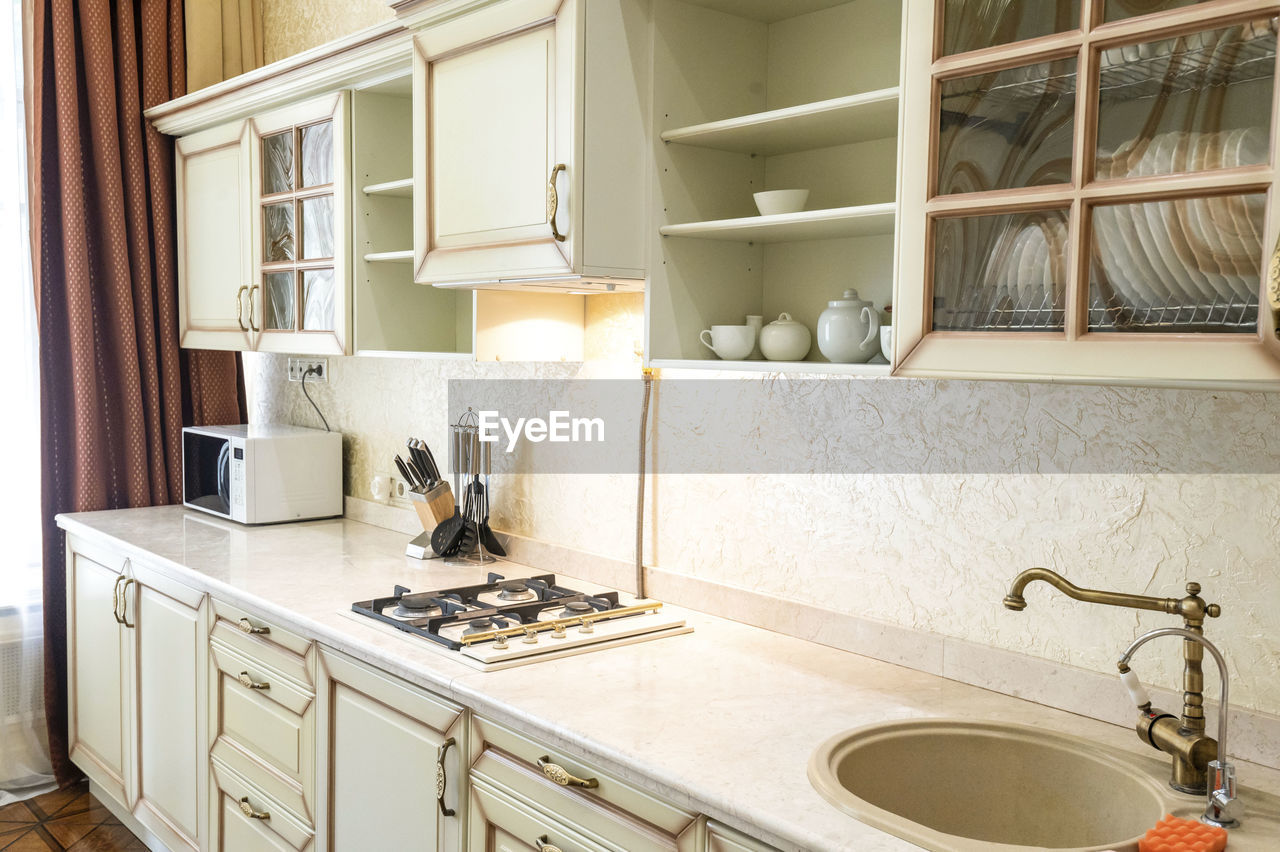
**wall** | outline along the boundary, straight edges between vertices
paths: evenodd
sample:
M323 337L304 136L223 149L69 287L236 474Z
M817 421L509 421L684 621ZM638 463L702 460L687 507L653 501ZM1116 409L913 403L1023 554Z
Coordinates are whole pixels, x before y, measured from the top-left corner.
M370 26L392 19L394 15L386 0L262 0L264 62L269 63L288 57Z
M1209 448L1228 463L1236 451L1252 460L1246 470L1280 470L1280 395L911 380L831 380L820 400L793 398L791 383L754 377L770 391L760 409L788 406L799 415L787 440L806 443L818 454L826 438L845 436L882 451L931 460L938 471L963 466L978 452L1003 462L986 469L1018 472L792 476L666 476L649 489L647 562L669 571L1111 674L1118 653L1140 630L1176 624L1171 616L1077 604L1042 586L1028 589L1028 611L1011 614L999 605L1011 577L1038 564L1060 571L1081 586L1181 597L1185 581L1197 580L1224 614L1206 630L1230 659L1235 704L1280 715L1280 579L1275 544L1280 538L1280 476L1243 473L1188 473L1187 457ZM347 435L347 493L368 499L371 475L391 469L390 459L410 433L444 446L447 381L460 378L566 378L616 374L617 368L599 364L472 364L405 359L330 359L330 381L313 392L333 427ZM501 529L624 560L632 558L635 480L628 476L534 476L494 489L494 522ZM376 19L379 2L268 0L268 19L288 8L289 25L268 35L268 58L342 35L356 8ZM318 425L298 386L287 384L283 356L247 355L254 420ZM1101 444L1141 460L1137 473L1037 472L1036 460L1046 447L1066 458ZM1178 652L1172 646L1145 650L1140 671L1144 680L1173 687L1178 683ZM1175 424L1186 432L1186 448L1155 448L1126 438L1154 421ZM611 335L634 335L634 315L605 310L598 323Z

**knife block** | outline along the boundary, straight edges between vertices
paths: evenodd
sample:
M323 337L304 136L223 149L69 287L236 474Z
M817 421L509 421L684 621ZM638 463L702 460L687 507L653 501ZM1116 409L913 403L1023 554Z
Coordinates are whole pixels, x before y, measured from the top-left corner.
M456 510L454 496L448 483L442 481L424 494L409 490L408 495L423 527L424 532L412 540L406 549L406 555L425 560L431 553L430 538L432 532L438 524L453 516Z

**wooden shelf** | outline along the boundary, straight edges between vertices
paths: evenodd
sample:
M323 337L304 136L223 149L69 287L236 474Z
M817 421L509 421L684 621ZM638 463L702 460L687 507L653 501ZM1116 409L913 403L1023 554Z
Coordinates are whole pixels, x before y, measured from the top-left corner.
M660 233L667 237L686 237L730 241L768 243L883 235L892 235L894 231L897 205L892 202L882 204L866 205L784 214L666 225L660 228Z
M398 180L367 185L361 190L367 195L380 195L407 198L412 197L413 183L413 177Z
M363 258L366 262L377 263L412 263L414 258L414 252L411 248L410 250L383 252L366 253Z
M858 364L840 364L823 361L786 362L761 360L741 361L728 361L713 359L653 359L649 366L659 369L772 373L801 373L834 374L874 377L887 377L891 375L891 366L878 355L875 362Z
M668 142L764 156L823 148L838 145L897 136L899 88L893 87L875 91L666 131L661 134L661 140Z

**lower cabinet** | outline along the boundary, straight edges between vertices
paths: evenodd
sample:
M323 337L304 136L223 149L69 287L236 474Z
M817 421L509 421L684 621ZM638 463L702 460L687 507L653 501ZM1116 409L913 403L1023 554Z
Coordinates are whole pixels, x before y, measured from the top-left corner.
M338 653L321 648L317 715L322 744L318 764L320 818L317 829L321 849L399 852L460 850L466 800L461 788L465 781L465 735L463 708Z
M207 848L208 818L204 807L207 773L204 646L208 608L205 596L115 552L68 538L68 650L71 758L122 812L129 812L151 836L149 840L171 850Z

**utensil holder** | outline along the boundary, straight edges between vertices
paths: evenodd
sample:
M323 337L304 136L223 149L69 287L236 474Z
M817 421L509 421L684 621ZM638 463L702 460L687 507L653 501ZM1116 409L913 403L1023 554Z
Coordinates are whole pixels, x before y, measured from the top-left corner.
M424 532L415 537L406 547L406 555L414 558L425 559L432 555L431 542L431 534L437 525L452 516L455 510L455 502L452 489L447 482L441 481L425 493L409 490L408 496L422 524Z

